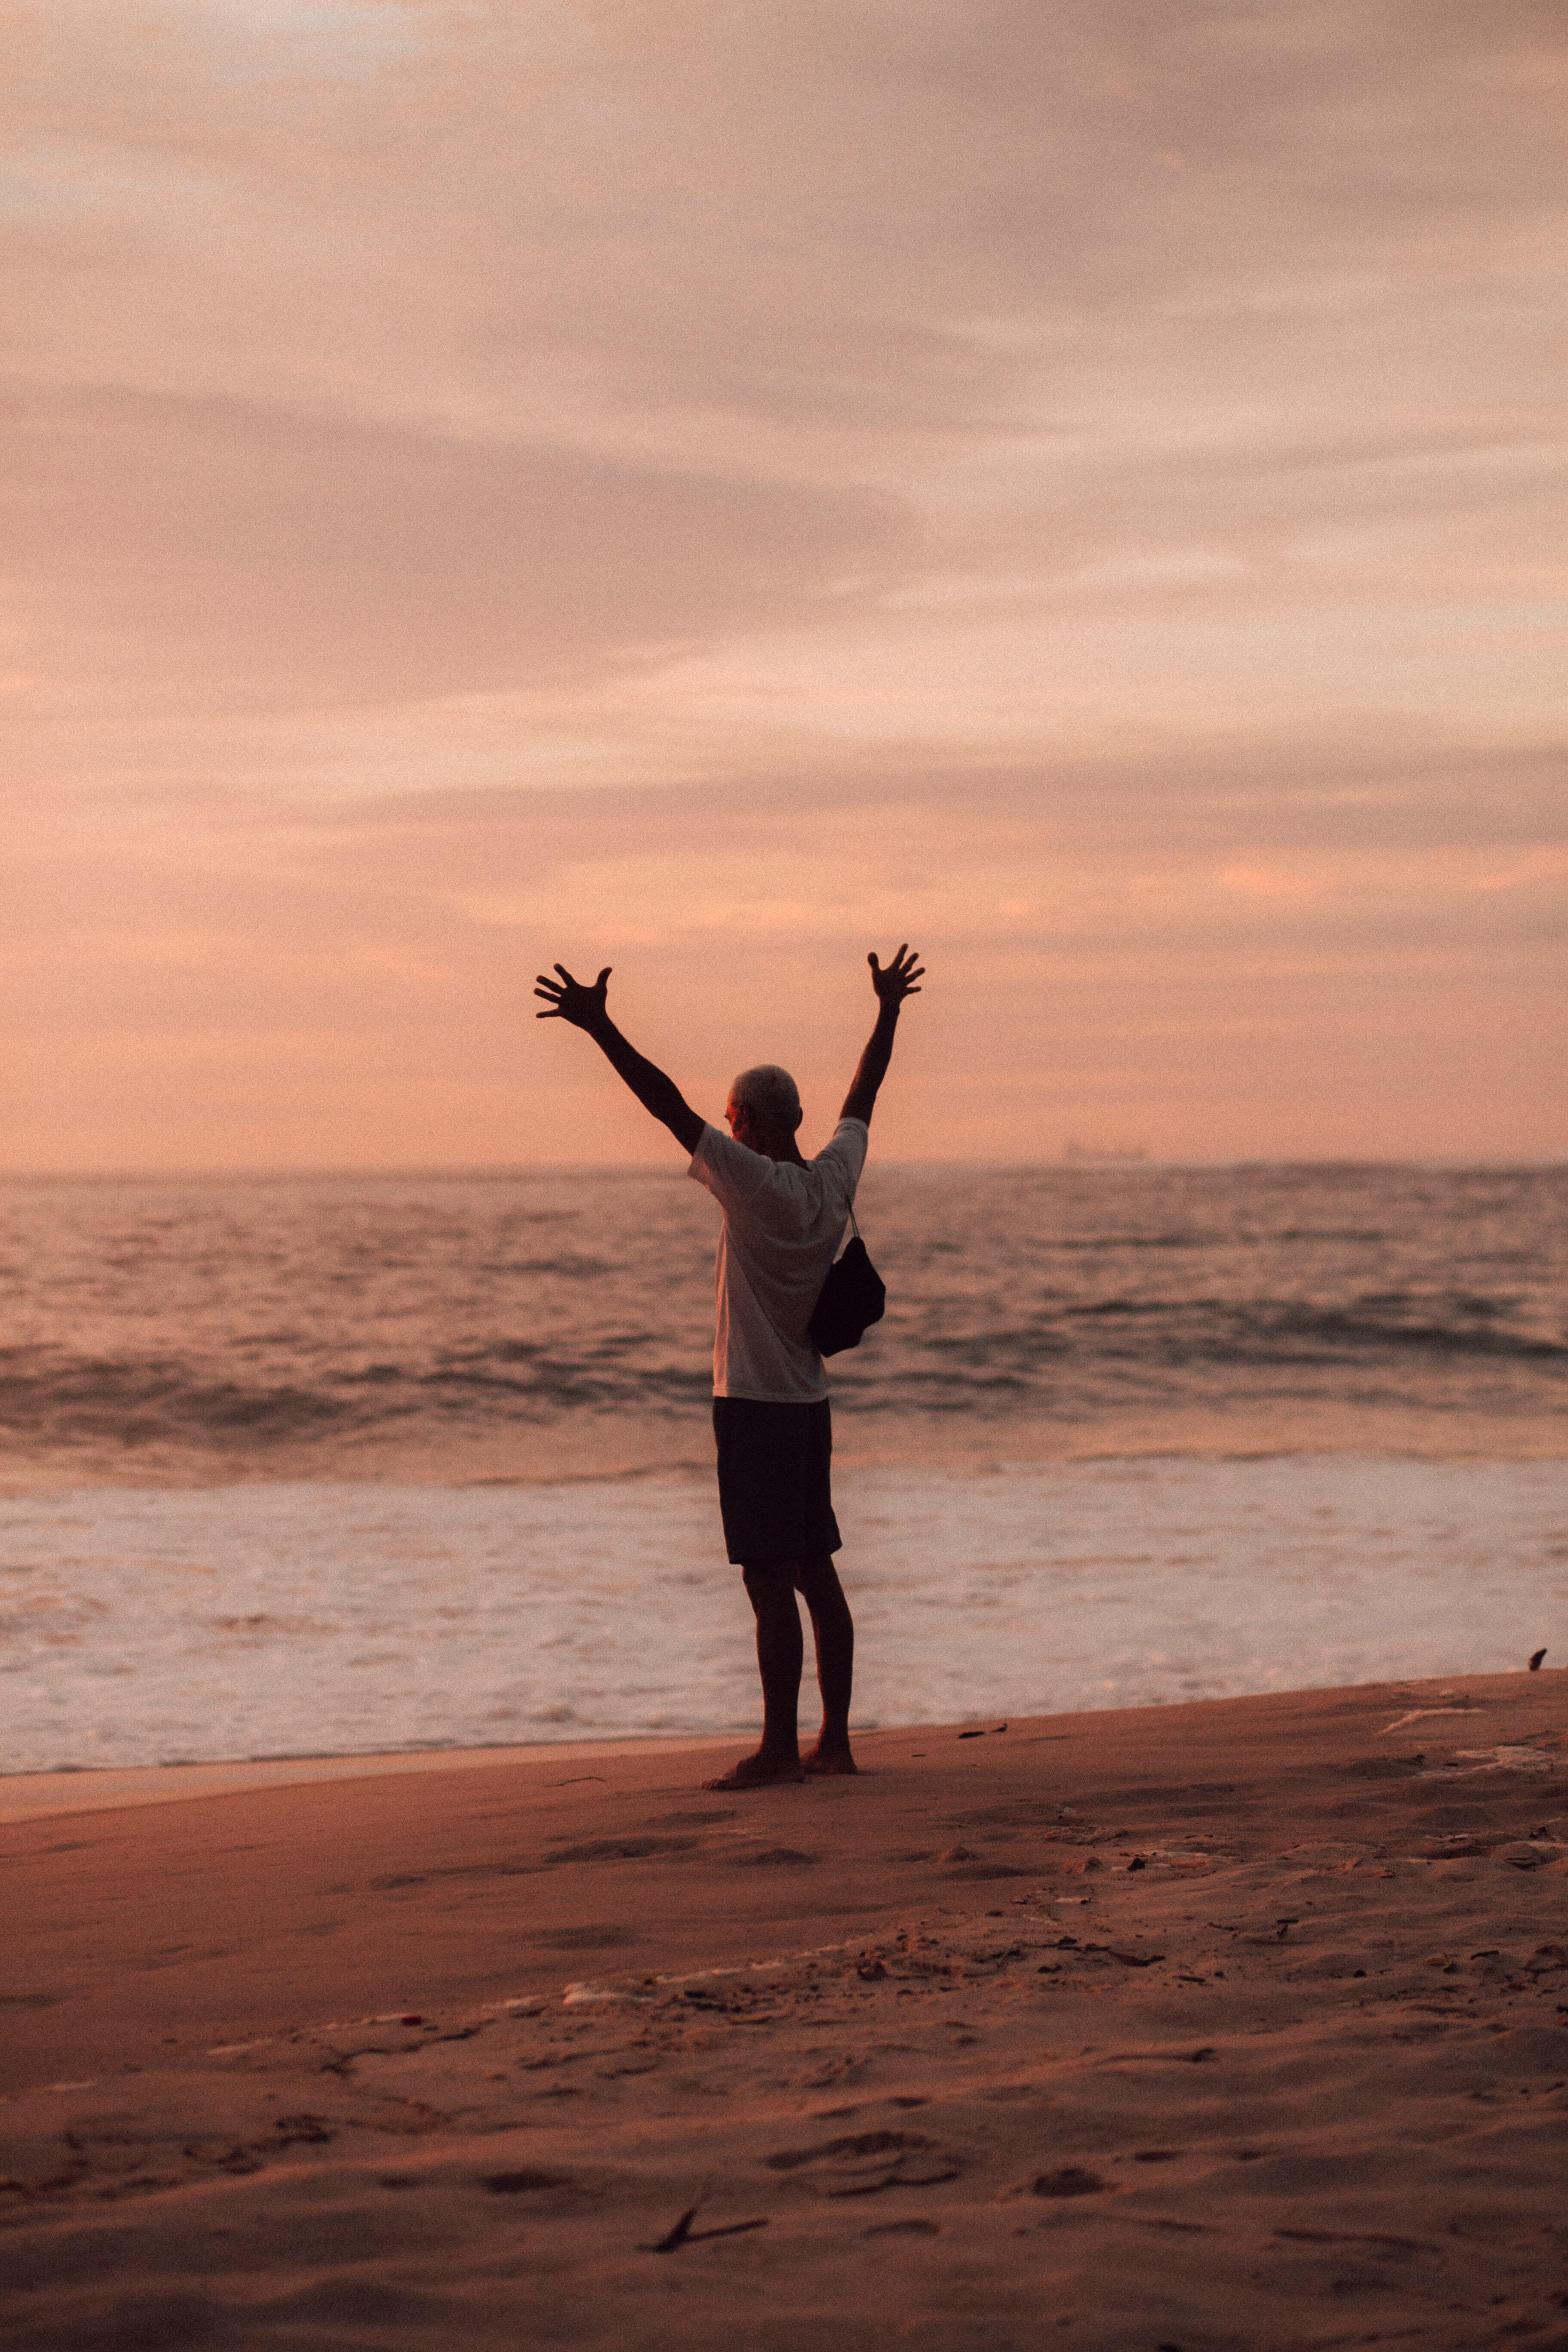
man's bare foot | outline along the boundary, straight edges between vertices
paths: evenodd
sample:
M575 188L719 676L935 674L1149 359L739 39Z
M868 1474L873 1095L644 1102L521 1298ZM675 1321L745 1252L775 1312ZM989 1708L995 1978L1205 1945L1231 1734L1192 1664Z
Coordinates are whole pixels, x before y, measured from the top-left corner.
M826 1749L820 1743L801 1759L803 1773L816 1777L836 1777L858 1775L858 1769L847 1746Z
M805 1778L805 1768L797 1755L785 1758L768 1758L760 1750L742 1759L727 1773L700 1784L707 1790L730 1791L785 1783L798 1783Z

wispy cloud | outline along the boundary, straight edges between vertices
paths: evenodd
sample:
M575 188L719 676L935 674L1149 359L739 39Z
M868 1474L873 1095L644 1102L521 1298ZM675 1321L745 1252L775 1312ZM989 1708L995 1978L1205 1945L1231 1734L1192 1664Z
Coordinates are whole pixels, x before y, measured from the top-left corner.
M1141 1115L1184 1149L1552 1148L1538 1071L1478 1060L1473 1117L1417 1034L1539 1018L1560 878L1567 436L1560 397L1568 41L1558 0L572 0L521 10L505 0L0 0L7 58L5 516L0 625L22 890L6 951L26 1068L9 1155L136 1156L398 1156L412 1101L458 1156L503 1157L546 1066L462 1009L539 939L617 941L679 994L709 961L736 1005L763 1011L852 939L919 921L964 970L953 1003L991 1002L985 1045L1043 1150L1059 1112L1043 1072L1184 1071L1164 1111L1139 1077ZM1003 1148L973 1103L973 1045L932 994L921 1133L931 1149ZM352 1094L414 1037L464 1045L419 1050L398 1107L286 1113L271 1038L289 1038ZM1322 1068L1282 1109L1273 1073ZM1377 1060L1397 1004L1404 1059Z

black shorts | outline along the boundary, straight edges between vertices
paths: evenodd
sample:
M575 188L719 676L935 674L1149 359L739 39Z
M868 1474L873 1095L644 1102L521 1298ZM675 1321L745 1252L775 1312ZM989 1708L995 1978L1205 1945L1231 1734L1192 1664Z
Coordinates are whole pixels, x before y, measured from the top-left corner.
M721 1506L728 1558L742 1565L823 1557L839 1549L842 1541L830 1498L831 1416L829 1401L798 1403L715 1397L713 1408Z

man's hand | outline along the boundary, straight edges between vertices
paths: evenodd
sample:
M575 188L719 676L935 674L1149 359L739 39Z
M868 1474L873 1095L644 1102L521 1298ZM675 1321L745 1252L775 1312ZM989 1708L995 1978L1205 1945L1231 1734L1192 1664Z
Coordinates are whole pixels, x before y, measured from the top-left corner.
M537 1013L536 1018L560 1018L589 1033L603 1025L607 1018L606 1002L607 982L613 967L603 968L592 988L580 983L558 962L552 968L561 977L555 982L542 974L536 976L535 996L543 999L545 1009Z
M536 1018L560 1018L589 1034L643 1106L668 1129L688 1152L694 1151L705 1123L688 1104L672 1080L629 1045L608 1016L606 1003L607 982L613 968L604 967L592 987L578 982L563 965L554 964L557 981L537 974L534 994L544 1002Z
M887 970L882 968L874 951L868 956L874 989L882 1008L896 1010L906 997L921 992L915 983L923 976L924 967L917 965L915 953L903 942Z
M874 951L868 958L879 1005L878 1016L840 1116L869 1122L880 1086L889 1067L900 1006L906 998L921 992L917 984L925 971L906 944L901 944L889 965L884 970Z

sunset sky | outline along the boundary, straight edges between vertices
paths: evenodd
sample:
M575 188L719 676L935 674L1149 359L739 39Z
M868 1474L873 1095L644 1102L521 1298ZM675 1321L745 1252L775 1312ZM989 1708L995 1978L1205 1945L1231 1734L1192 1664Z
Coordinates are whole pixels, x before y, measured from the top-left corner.
M532 1019L535 971L615 965L611 1009L712 1117L736 1066L778 1058L802 1079L810 1150L828 1129L873 1011L863 956L913 940L929 963L877 1125L897 1158L1050 1160L1068 1139L1178 1157L1546 1156L1568 1149L1563 1010L1568 14L1546 0L30 0L5 6L5 856L0 954L6 1037L0 1165L16 1171L679 1160L580 1036Z

